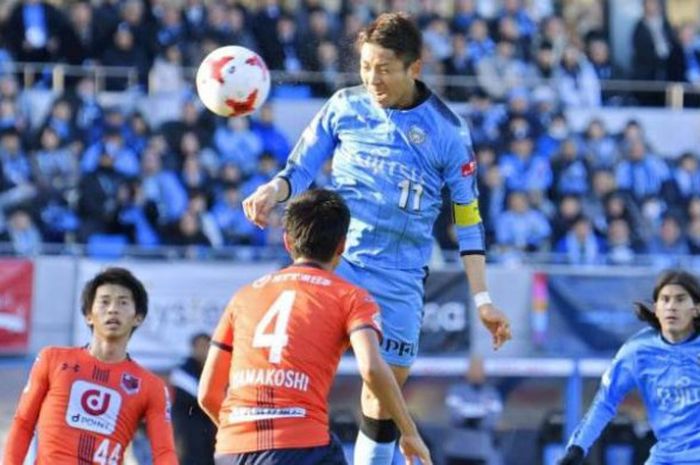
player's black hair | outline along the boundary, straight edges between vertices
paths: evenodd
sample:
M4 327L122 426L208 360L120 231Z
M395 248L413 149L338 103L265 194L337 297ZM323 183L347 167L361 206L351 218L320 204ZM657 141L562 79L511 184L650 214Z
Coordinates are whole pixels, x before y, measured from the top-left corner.
M334 192L322 189L314 189L305 192L289 202L284 217L284 228L290 240L291 254L293 258L303 257L325 263L331 262L340 243L346 237L350 221L350 211L341 196Z
M677 285L682 287L690 296L694 304L700 304L700 281L691 273L681 270L665 270L657 279L653 292L653 302L656 303L660 292L663 287L667 285ZM661 325L652 308L641 302L635 302L635 313L640 320L644 321L657 330L661 330ZM700 331L700 316L694 317L694 326L696 332Z
M209 333L203 332L198 332L191 336L190 341L190 347L194 347L197 342L202 339L207 341L208 343L211 339Z
M395 55L402 60L406 67L413 63L421 57L422 45L422 35L420 30L412 19L405 13L401 12L395 13L383 13L363 29L359 32L356 44L358 50L366 43L374 44L386 49L394 51Z
M108 284L123 286L131 291L134 300L136 315L142 315L144 320L148 312L148 296L143 283L132 274L129 270L119 267L110 267L97 274L95 277L86 283L83 289L81 297L81 312L86 317L91 311L97 290L100 286Z

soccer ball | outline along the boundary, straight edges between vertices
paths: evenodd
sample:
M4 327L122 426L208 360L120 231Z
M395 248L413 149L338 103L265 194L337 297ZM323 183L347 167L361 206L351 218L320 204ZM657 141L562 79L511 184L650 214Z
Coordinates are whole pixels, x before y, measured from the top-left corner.
M241 46L225 46L212 51L203 61L198 68L196 76L196 86L199 97L207 108L218 115L226 117L243 116L253 113L266 101L270 88L270 73L262 58L254 52Z

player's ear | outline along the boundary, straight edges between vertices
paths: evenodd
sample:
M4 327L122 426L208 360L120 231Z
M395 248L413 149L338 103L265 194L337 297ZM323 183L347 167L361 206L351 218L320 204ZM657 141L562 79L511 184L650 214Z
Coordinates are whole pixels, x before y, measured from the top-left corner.
M140 326L143 322L145 318L145 315L141 313L137 313L135 317L135 326Z
M339 243L337 247L335 252L336 256L338 256L342 255L345 249L346 243L346 237L343 237L341 241Z
M283 241L285 248L286 251L291 254L292 250L291 243L291 239L286 231L284 231L283 236Z
M416 79L419 77L422 67L422 62L421 58L416 60L408 66L409 75L414 79Z

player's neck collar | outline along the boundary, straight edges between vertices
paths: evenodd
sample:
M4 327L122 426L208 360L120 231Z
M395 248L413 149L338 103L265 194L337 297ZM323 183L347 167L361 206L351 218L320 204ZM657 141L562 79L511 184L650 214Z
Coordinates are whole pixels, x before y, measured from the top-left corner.
M291 266L295 266L308 267L315 268L323 270L325 269L322 265L316 262L310 261L302 261L300 262L295 263Z
M696 330L695 330L687 337L684 340L676 342L669 341L666 337L665 338L663 334L660 330L659 333L660 337L663 342L669 345L679 345L687 343L692 341L698 337L699 335L700 337L700 331Z

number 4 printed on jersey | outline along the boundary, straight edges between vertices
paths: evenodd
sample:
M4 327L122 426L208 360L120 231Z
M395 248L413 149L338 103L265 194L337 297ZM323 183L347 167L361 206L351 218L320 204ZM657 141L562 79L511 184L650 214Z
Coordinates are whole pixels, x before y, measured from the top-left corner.
M93 456L93 463L100 465L118 465L122 462L120 460L121 450L121 444L116 442L110 454L110 439L104 439L97 448Z
M269 308L264 315L256 327L252 343L253 348L270 348L268 359L270 363L277 364L281 362L282 350L288 343L287 327L290 315L296 295L296 291L284 290ZM273 331L270 333L265 332L275 317L277 317L275 323Z

